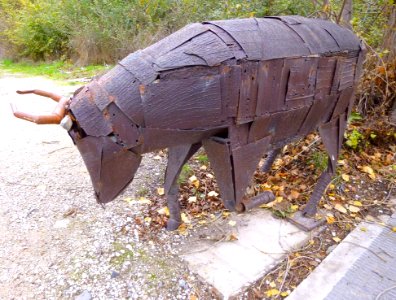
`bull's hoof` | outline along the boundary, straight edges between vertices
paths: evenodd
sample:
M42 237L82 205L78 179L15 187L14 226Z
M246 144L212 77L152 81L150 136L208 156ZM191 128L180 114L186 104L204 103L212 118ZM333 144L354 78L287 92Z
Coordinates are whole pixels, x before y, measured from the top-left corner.
M317 213L317 209L316 205L311 206L307 205L302 212L302 216L307 217L315 217L316 213Z
M169 219L167 223L167 227L166 227L168 231L173 231L177 229L178 229L178 228L181 224L181 222L174 219Z

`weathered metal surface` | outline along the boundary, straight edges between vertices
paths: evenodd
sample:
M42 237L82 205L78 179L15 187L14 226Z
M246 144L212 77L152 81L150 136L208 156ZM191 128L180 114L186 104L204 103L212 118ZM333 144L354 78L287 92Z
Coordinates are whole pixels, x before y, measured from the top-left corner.
M243 211L247 211L259 206L263 204L266 204L275 200L275 196L272 192L268 191L266 191L253 197L242 201L243 209Z
M230 210L250 208L273 198L269 193L259 195L252 199L245 199L245 191L262 155L269 152L264 169L268 170L283 145L318 128L329 157L328 169L324 171L303 213L313 215L323 192L334 174L348 115L352 109L354 89L359 78L364 57L364 46L352 32L328 21L290 16L206 22L187 26L146 49L130 54L106 74L76 91L71 100L58 104L55 116L34 116L15 110L15 116L35 122L59 123L66 114L73 122L68 131L79 150L89 171L98 201L103 203L113 200L132 179L141 159L141 154L163 148L169 148L169 159L165 177L165 188L171 215L167 229L174 229L181 223L178 199L177 178L184 163L203 145L206 150L217 180L224 204Z

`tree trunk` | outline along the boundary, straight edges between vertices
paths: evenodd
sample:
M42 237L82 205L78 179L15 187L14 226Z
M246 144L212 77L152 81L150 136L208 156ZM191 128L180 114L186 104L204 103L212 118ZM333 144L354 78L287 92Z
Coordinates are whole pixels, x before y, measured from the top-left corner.
M388 22L386 27L384 35L383 44L381 48L385 50L385 49L389 51L383 58L385 62L390 62L396 58L396 9L395 5L391 5L390 10Z
M347 28L352 30L352 26L350 20L351 22L352 16L352 0L344 0L342 6L340 13L338 17L337 23Z
M391 5L390 8L389 17L387 25L385 29L383 41L381 49L389 51L388 53L384 55L383 60L385 65L392 66L392 62L396 62L396 9L395 5ZM394 98L393 103L390 114L390 121L394 124L396 124L396 98ZM392 93L392 89L390 92Z

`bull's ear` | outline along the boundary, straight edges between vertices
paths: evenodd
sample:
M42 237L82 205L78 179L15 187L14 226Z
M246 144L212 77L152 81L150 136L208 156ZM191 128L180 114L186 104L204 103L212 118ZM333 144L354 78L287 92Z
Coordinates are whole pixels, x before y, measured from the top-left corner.
M17 91L18 94L30 94L30 93L50 98L58 103L54 110L51 114L45 115L35 115L20 111L13 105L11 103L11 106L14 116L18 118L39 124L60 124L62 119L66 116L66 106L70 103L70 98L65 98L53 93L48 92L40 90L27 90L25 91Z

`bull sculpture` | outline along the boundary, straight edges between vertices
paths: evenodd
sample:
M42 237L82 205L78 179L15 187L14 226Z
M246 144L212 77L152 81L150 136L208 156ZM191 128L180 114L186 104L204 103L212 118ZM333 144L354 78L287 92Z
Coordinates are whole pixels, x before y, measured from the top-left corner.
M318 129L328 155L328 167L321 175L303 214L311 216L316 213L318 202L335 172L347 119L352 107L355 87L360 75L365 47L352 32L329 21L293 16L240 19L198 23L189 25L147 48L130 54L104 75L76 91L70 99L37 90L20 92L47 96L59 102L53 114L36 116L14 109L14 116L40 124L61 123L67 130L82 156L91 178L97 201L103 203L111 201L132 181L140 163L142 154L159 149L169 148L164 188L170 213L167 228L174 231L181 223L177 179L184 164L201 146L205 148L218 183L223 203L227 209L241 211L274 199L272 192L265 192L251 199L244 198L245 191L262 156L268 154L263 170L268 171L281 147Z

